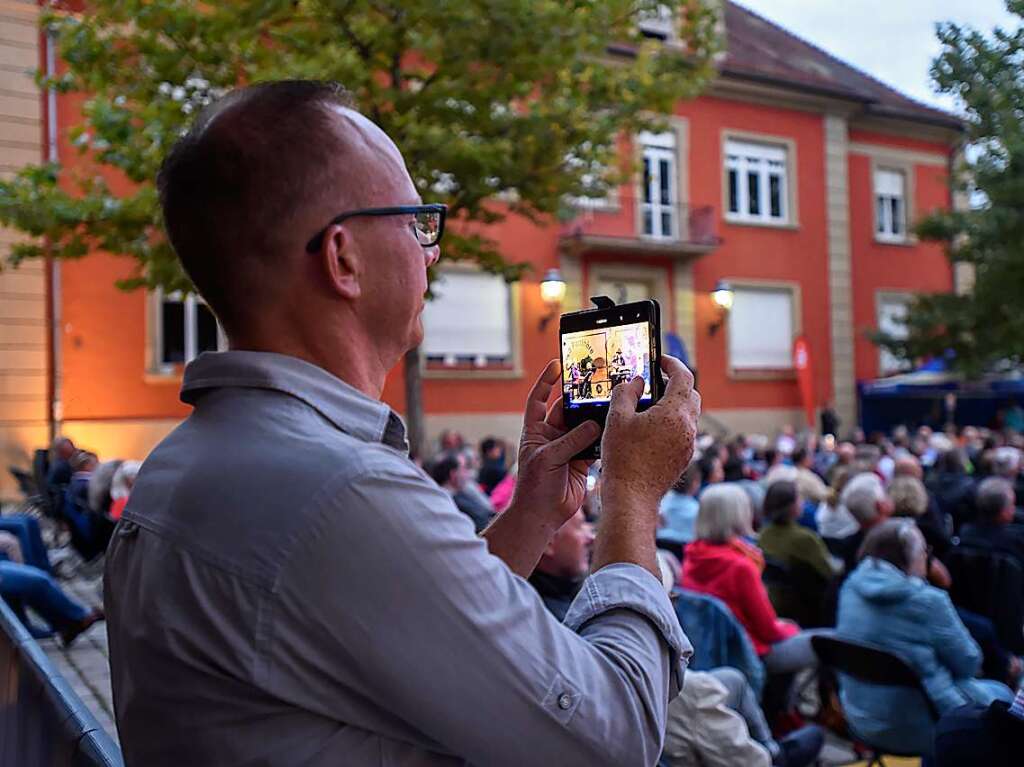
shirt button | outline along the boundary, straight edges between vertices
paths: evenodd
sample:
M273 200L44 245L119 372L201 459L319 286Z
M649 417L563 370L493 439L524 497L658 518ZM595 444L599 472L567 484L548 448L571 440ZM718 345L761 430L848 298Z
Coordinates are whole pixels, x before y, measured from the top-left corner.
M558 698L557 703L559 707L563 710L568 710L572 704L572 700L569 694L563 693Z

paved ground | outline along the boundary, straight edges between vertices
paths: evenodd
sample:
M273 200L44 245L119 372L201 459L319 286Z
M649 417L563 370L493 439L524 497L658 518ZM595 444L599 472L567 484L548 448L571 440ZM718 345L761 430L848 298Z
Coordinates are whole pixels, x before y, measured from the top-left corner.
M40 644L56 668L65 678L103 726L116 741L117 735L114 719L111 690L106 625L102 621L77 638L70 648L64 649L56 638L40 640ZM90 607L102 606L102 586L99 578L89 580L79 577L68 581L63 581L62 585L71 596Z

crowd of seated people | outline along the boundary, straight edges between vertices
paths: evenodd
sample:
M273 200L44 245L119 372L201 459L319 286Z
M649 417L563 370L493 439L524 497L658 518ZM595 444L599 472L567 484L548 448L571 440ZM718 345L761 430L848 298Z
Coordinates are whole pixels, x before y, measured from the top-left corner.
M57 437L48 451L38 451L45 459L36 472L40 486L37 498L42 498L39 516L23 513L0 515L0 594L32 635L39 638L57 635L66 647L91 626L105 617L102 609L86 607L70 596L60 585L59 578L74 575L76 568L58 570L52 563L67 564L69 550L74 552L74 559L86 565L92 564L89 572L99 574L102 558L117 520L124 509L141 464L137 461L109 461L101 464L95 454L78 448L67 437ZM41 518L52 532L48 545L40 525ZM62 546L61 541L66 538L70 544Z
M517 467L514 461L509 461L508 446L502 439L492 436L485 437L475 450L457 431L448 429L441 432L436 449L431 457L423 463L423 467L436 483L451 495L457 507L472 520L478 533L497 515L504 511L511 503L516 484Z
M840 712L849 732L879 748L922 755L929 764L944 764L959 749L987 747L993 754L1024 732L1024 696L1014 703L1024 670L1024 516L1018 505L1024 437L968 428L955 433L897 430L891 436L835 442L784 430L776 442L740 437L723 444L701 434L694 459L661 503L658 535L664 584L681 604L703 600L726 617L762 673L756 675L740 662L689 670L683 694L671 704L662 765L805 765L814 763L822 747L822 729L806 723L797 704L797 679L802 675L830 676L815 652L816 636L871 645L905 661L919 679L924 692L864 682L843 672L834 677ZM61 438L52 445L46 479L55 510L83 561L99 559L127 501L140 465L132 461L99 462L97 456ZM4 515L0 519L0 593L36 636L56 634L68 644L104 616L70 598L56 581L37 518ZM505 442L490 436L474 447L449 430L424 468L480 531L509 505L514 495L516 470ZM530 579L548 610L563 618L588 573L593 528L600 515L600 463L590 470L588 502L553 537ZM677 611L700 656L728 657L730 652L712 652L716 630L711 624L687 626L681 608Z
M797 704L801 678L818 680L819 722L870 741L872 747L922 755L928 765L936 763L935 736L964 742L982 732L1021 730L1010 704L1024 669L1024 512L1018 506L1024 436L967 428L955 432L897 429L891 435L835 441L784 429L777 440L740 436L725 442L700 434L694 459L660 503L657 541L663 581L673 592L680 620L697 649L683 693L672 705L662 764L812 764L821 748L822 729L806 725L809 707ZM480 530L507 507L514 494L516 471L505 443L490 436L475 448L449 430L425 468ZM587 572L593 523L600 514L600 462L591 469L587 504L553 539L530 580L555 616L564 616ZM868 684L822 665L814 648L818 636L850 643L866 643L904 661L918 677L928 698L900 687Z
M906 662L923 684L931 708L918 692L869 684L819 667L821 682L835 686L836 713L822 697L821 720L862 735L875 748L918 754L935 764L935 737L961 738L959 727L974 733L1024 726L1010 711L1010 703L1022 680L1024 639L1024 513L1016 503L1021 484L1023 435L968 428L946 431L896 429L892 434L837 442L784 430L776 441L745 436L722 443L701 434L694 462L662 502L658 544L682 560L678 583L684 593L698 592L719 599L745 633L769 677L760 701L778 735L778 699L769 700L773 677L818 666L812 637L825 635L847 643L872 645ZM762 502L746 486L759 482Z

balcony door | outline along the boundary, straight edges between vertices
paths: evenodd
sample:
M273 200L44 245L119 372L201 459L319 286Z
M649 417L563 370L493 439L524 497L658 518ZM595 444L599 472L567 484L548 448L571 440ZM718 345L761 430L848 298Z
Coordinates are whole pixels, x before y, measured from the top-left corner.
M643 236L655 239L676 239L678 235L678 199L676 186L677 172L676 141L674 132L658 133L641 133L640 138L642 149L643 175L641 193L641 229Z

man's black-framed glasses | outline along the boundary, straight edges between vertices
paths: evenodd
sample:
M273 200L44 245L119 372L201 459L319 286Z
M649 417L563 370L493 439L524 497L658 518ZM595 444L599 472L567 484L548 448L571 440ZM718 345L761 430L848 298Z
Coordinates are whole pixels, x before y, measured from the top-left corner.
M410 225L421 246L425 248L433 247L439 243L443 234L447 210L447 206L443 204L413 205L360 209L341 213L331 220L331 222L310 239L306 246L307 252L314 253L321 249L327 229L331 226L339 224L348 219L361 216L374 216L411 215L413 219Z

